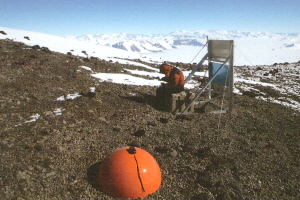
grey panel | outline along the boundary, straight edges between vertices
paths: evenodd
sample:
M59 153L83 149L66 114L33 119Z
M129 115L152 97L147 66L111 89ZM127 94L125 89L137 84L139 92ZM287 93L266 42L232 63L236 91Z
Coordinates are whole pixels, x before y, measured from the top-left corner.
M212 61L224 62L228 57L230 57L232 49L233 40L209 40L208 43L208 59Z

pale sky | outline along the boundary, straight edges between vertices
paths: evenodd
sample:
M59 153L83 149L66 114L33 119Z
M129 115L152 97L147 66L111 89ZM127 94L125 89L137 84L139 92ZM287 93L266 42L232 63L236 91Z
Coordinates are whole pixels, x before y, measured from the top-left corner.
M230 30L247 31L278 32L285 33L300 32L300 14L299 10L300 6L300 0L0 0L0 26L10 28L38 32L60 36L72 35L95 34L129 33L150 35L153 34L167 34L174 31L181 30L191 31L196 30Z

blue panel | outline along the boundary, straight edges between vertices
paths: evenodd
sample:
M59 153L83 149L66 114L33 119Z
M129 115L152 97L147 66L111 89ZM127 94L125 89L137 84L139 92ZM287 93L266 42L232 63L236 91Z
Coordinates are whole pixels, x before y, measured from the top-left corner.
M227 80L227 82L226 79L227 73L229 73L228 71L228 67L230 66L226 65L225 65L214 79L213 82L217 83L221 85L225 85L225 82L226 80L226 86L229 86L229 78L230 78L228 75ZM222 65L223 64L211 62L210 64L209 71L209 78L211 78L217 71Z

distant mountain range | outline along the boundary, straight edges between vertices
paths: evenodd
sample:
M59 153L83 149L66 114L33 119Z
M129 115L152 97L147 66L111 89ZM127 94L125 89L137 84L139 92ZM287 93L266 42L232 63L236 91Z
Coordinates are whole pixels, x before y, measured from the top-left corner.
M175 49L179 46L203 46L206 42L207 39L224 40L249 39L262 38L279 39L291 37L300 37L300 33L279 33L257 32L231 31L216 31L199 30L195 31L176 31L166 35L158 34L149 35L133 34L122 33L118 34L85 35L77 36L68 36L71 38L81 41L89 42L97 45L106 46L133 52L146 53L162 52L168 49Z
M275 63L296 62L300 61L300 33L276 33L256 32L234 31L208 31L204 30L196 31L177 31L164 35L160 34L146 35L121 33L117 34L86 35L62 37L47 34L28 31L12 29L4 27L0 27L0 39L11 39L32 46L37 45L49 48L52 51L63 53L71 53L75 55L86 57L88 55L102 59L111 60L112 58L141 59L147 62L180 62L187 63L200 61L207 51L207 48L202 48L207 41L207 37L213 40L234 40L234 62L236 66L253 65L271 65Z

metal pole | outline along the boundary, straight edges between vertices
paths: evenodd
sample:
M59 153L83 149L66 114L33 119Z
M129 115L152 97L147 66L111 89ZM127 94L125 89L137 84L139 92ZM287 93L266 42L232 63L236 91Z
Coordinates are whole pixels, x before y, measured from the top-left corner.
M233 70L234 60L234 47L233 49L234 44L233 39L231 45L230 62L229 64L230 68L230 74L229 91L229 112L233 111L232 110L233 104L233 95L234 79L234 74L233 76L234 72Z
M185 84L186 83L190 80L192 76L202 65L207 58L208 54L208 52L202 59L194 68L192 71L185 80Z

